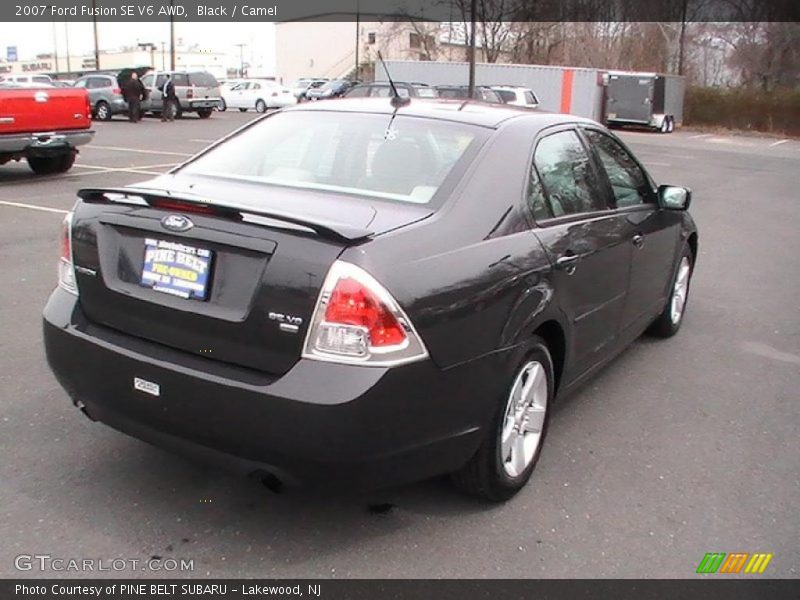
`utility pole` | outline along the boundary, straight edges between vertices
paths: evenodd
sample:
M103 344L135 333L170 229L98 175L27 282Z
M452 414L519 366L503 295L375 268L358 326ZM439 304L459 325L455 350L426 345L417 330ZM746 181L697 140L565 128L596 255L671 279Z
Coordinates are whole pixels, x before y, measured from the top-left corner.
M471 29L469 53L469 79L468 98L472 99L475 92L475 64L476 42L476 20L477 0L471 0L470 16L471 24Z
M360 2L357 0L356 7L356 28L355 51L355 80L359 80L359 58L360 36Z
M176 67L175 46L174 16L174 0L170 0L170 5L171 9L170 14L170 70L174 71Z
M95 70L99 70L100 68L99 50L98 37L98 27L96 13L96 0L92 0L93 16L93 24L94 46L95 66Z
M682 5L681 22L681 26L679 40L678 72L678 75L683 75L684 67L684 50L687 15L687 8L688 0L683 0Z
M161 49L162 67L162 71L166 70L165 59L165 42L161 41L160 43L161 45Z

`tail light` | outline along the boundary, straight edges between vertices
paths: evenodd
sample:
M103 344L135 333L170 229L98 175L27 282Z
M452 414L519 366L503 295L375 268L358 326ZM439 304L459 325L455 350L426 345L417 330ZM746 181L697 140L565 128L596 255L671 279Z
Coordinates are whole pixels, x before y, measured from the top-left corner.
M278 92L272 92L271 95L272 97L276 97L278 96Z
M77 296L78 294L72 254L71 235L72 213L67 213L62 224L61 243L61 253L58 265L58 283L60 287Z
M329 271L320 293L306 337L303 357L334 362L363 364L375 366L394 366L423 359L428 356L425 346L407 316L388 291L363 269L342 261L336 261Z
M188 88L186 92L186 95L187 99L192 99L194 95L194 93L193 88Z
M112 94L115 95L122 95L122 91L121 88L117 87L116 87L112 89Z

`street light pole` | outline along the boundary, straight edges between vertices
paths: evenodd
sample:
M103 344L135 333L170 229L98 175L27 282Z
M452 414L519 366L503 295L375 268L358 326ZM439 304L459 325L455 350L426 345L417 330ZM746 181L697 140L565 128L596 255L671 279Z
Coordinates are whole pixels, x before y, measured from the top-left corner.
M69 41L68 26L68 22L65 22L65 46L67 58L67 71L71 73L71 65L70 56Z
M356 7L356 28L355 51L355 80L359 80L359 57L360 35L360 2L357 0Z

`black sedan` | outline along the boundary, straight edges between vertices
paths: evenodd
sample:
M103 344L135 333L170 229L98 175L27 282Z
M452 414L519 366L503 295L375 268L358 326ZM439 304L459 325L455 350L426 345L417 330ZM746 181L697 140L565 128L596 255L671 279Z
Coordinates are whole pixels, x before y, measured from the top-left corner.
M450 473L461 488L490 500L507 500L526 483L540 455L553 402L580 384L645 331L670 337L681 327L698 247L697 229L687 211L691 193L683 187L657 186L625 145L598 123L570 116L531 112L471 102L412 100L401 107L381 99L299 105L261 118L168 173L136 187L85 189L64 226L58 285L44 311L44 338L49 365L76 405L91 418L159 445L215 459L288 482L383 486Z

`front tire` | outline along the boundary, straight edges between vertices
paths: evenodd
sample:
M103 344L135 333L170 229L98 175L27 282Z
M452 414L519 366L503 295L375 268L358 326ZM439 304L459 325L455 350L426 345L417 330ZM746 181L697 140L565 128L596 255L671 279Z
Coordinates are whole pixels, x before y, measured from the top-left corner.
M68 171L74 163L77 154L73 151L53 156L31 156L27 157L27 161L33 172L39 175L44 175L60 173Z
M221 112L225 112L227 109L227 105L224 99L224 97L221 101L220 105L217 108L217 110Z
M648 332L658 337L666 338L674 336L681 327L685 313L694 261L691 249L685 244L673 276L669 297L662 312L651 325Z
M522 489L529 479L539 459L549 423L549 411L554 395L554 370L551 355L543 340L537 337L533 342L530 352L516 370L482 443L476 453L462 469L452 475L455 485L468 494L494 502L501 502L509 499Z

